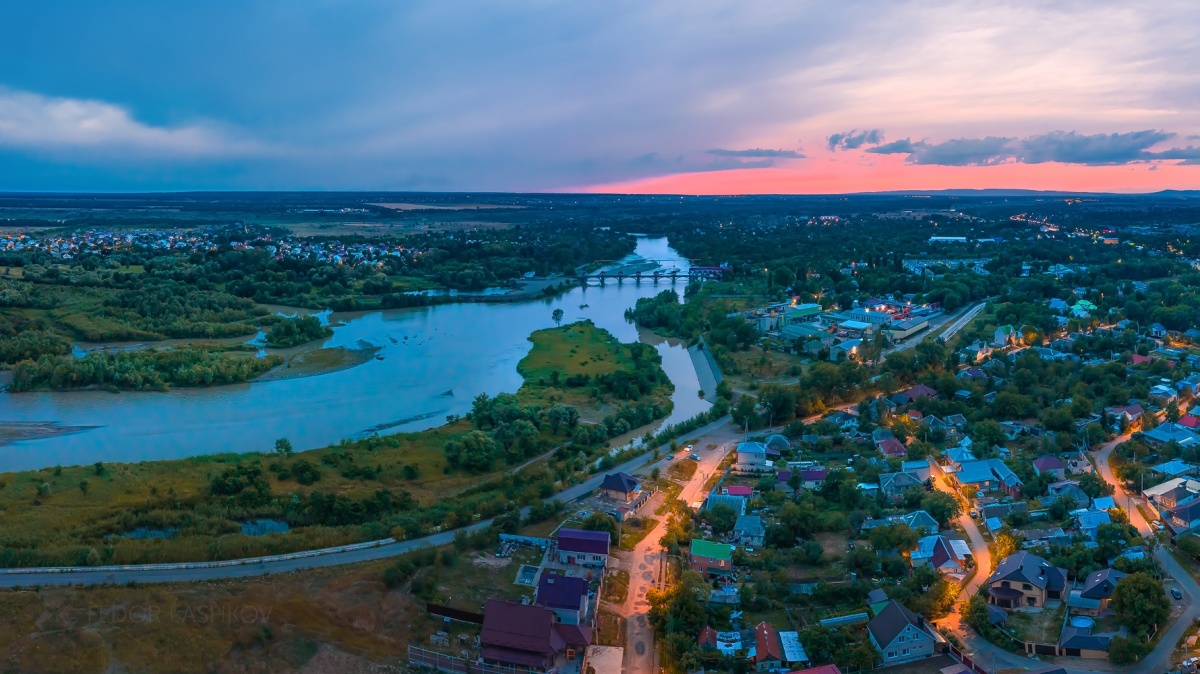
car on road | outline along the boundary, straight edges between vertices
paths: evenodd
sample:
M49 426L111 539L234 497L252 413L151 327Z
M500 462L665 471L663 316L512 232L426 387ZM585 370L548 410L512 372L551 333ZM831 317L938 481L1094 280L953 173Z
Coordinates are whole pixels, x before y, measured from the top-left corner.
M669 461L674 460L675 456L674 454L669 454L665 457L667 461Z
M1164 531L1164 525L1159 521L1156 520L1151 522L1151 526L1155 529L1159 531Z
M1178 587L1174 587L1170 590L1172 597L1177 600L1182 600L1182 594Z
M687 444L685 448L689 452L693 450L694 446L691 444Z
M969 514L972 519L978 519L978 511L973 509L969 511Z
M700 455L696 453L689 454L689 458L696 461L700 461L701 459Z

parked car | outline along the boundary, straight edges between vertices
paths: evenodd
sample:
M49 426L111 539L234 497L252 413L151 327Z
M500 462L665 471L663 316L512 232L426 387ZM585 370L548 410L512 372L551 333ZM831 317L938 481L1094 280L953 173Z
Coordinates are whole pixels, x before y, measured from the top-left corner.
M664 458L669 461L674 460L675 456L674 454L669 454Z
M973 509L969 511L969 514L972 519L978 519L979 515L977 511L978 510Z
M1170 591L1172 596L1177 600L1182 600L1182 594L1178 587L1173 587Z
M689 458L696 461L700 461L701 459L700 455L696 453L689 454Z

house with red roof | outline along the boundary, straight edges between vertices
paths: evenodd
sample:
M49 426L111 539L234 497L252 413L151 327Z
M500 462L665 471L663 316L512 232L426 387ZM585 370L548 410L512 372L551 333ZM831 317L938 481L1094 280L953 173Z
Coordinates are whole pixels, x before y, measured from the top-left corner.
M1190 429L1197 429L1200 425L1200 418L1189 414L1180 417L1176 423Z
M1152 358L1134 353L1130 357L1130 363L1133 365L1139 365L1148 364L1152 362Z
M753 490L751 487L743 485L733 485L724 489L725 493L732 496L753 497Z
M877 443L877 449L887 456L894 457L907 457L907 449L905 445L897 439L893 437L891 438L886 438Z
M792 670L787 674L842 674L841 670L834 664L830 664L802 670Z
M753 658L756 671L777 671L782 667L783 657L783 650L778 631L773 626L766 622L760 622L755 629L755 652Z
M481 656L486 663L525 668L535 672L560 671L573 661L581 660L591 641L591 630L585 626L556 623L554 612L545 607L490 599L486 605L480 638Z
M1065 477L1065 466L1059 457L1045 455L1035 459L1032 463L1035 473L1039 475L1049 474L1061 480Z

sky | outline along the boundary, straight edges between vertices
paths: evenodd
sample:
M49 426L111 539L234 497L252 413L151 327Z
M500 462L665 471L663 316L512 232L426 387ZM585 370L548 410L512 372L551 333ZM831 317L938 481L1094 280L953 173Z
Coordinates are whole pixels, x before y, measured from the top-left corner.
M665 193L677 194L818 193L984 188L1138 192L1200 188L1200 15L1188 1L995 3L874 1L755 3L696 0L685 2L421 2L311 0L180 3L129 0L124 2L3 3L0 14L0 191L345 190Z

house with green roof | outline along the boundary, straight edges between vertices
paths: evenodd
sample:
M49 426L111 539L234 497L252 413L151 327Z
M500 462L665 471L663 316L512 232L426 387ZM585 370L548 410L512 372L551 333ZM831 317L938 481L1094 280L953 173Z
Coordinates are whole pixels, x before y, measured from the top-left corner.
M997 348L1002 348L1014 344L1017 339L1017 333L1015 328L1010 324L997 327L994 331L992 345Z
M697 539L692 540L690 552L690 568L708 576L725 576L732 573L732 545Z

